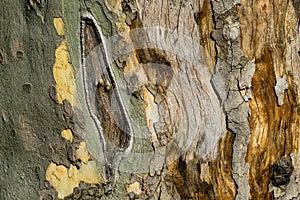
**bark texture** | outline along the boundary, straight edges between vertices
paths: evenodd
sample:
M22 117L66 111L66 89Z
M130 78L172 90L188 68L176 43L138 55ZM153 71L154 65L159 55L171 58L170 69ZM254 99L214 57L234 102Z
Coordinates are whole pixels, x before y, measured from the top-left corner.
M300 163L299 140L300 128L300 39L299 32L300 0L267 1L263 0L187 0L111 0L51 1L29 0L21 2L2 2L0 43L0 112L2 119L0 123L1 136L0 155L0 199L185 199L299 199Z

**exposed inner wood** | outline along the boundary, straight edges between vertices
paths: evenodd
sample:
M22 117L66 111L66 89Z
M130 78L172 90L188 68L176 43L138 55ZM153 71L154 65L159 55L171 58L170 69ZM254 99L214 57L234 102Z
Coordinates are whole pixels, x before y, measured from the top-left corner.
M116 82L114 81L105 56L104 48L101 40L99 37L97 32L91 21L87 20L84 28L84 32L86 63L86 67L89 72L90 81L89 85L96 84L91 87L89 92L94 93L88 98L96 98L90 102L95 102L94 108L95 106L95 114L100 122L104 134L106 138L106 142L108 146L113 148L113 146L120 148L124 148L128 147L129 133L127 133L129 125L121 107L120 100L118 94L114 91Z
M241 45L243 50L249 58L255 59L256 69L252 82L253 99L249 103L251 109L250 124L252 130L250 141L248 148L247 162L250 164L249 181L252 199L274 199L274 193L269 191L269 186L273 172L272 165L281 158L288 156L292 153L297 154L298 150L299 127L299 108L299 103L297 91L297 85L299 74L299 65L297 55L293 53L299 42L297 38L297 22L299 22L299 0L292 1L282 0L274 2L261 0L257 1L248 1L242 0L239 9L239 15L241 23ZM287 75L288 88L284 94L284 105L278 106L277 99L274 89L276 82L276 78L282 77L283 75Z
M283 156L287 156L291 153L296 152L298 147L298 143L299 131L293 130L293 126L290 124L299 124L298 114L299 106L295 105L295 98L291 88L287 91L285 104L280 107L278 106L274 91L275 81L275 75L270 51L267 48L261 58L256 61L256 72L253 78L253 94L254 98L250 101L250 105L252 114L250 120L250 124L252 128L251 140L250 141L247 160L250 164L250 179L251 193L252 197L256 198L273 199L273 193L268 193L268 188L272 174L272 165Z

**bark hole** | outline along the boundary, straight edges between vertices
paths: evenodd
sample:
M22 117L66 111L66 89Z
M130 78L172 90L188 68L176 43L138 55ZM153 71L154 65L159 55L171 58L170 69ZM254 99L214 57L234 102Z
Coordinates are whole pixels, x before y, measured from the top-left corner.
M286 157L288 158L282 158L276 162L273 166L273 175L271 179L272 180L272 184L277 187L288 184L290 182L290 178L293 171L292 161L291 157Z

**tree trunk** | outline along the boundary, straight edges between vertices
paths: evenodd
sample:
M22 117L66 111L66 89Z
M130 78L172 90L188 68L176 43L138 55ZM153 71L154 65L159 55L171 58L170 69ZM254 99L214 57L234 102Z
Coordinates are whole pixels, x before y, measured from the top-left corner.
M1 8L0 69L1 85L0 112L2 119L0 123L1 136L0 155L0 199L202 199L300 199L300 153L299 149L300 123L300 0L265 1L205 0L198 1L128 0L100 1L96 0L64 1L29 0L17 2L9 1L1 2Z

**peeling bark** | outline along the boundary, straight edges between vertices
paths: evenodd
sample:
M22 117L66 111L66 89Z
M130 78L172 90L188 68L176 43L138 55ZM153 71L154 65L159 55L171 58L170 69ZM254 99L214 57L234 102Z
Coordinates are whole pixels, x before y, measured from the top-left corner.
M1 28L0 51L0 128L1 132L0 159L0 199L243 199L299 199L300 155L299 149L300 104L300 39L299 32L300 0L263 1L227 0L174 1L156 0L125 0L101 1L97 0L65 1L49 1L31 0L22 2L2 2Z

